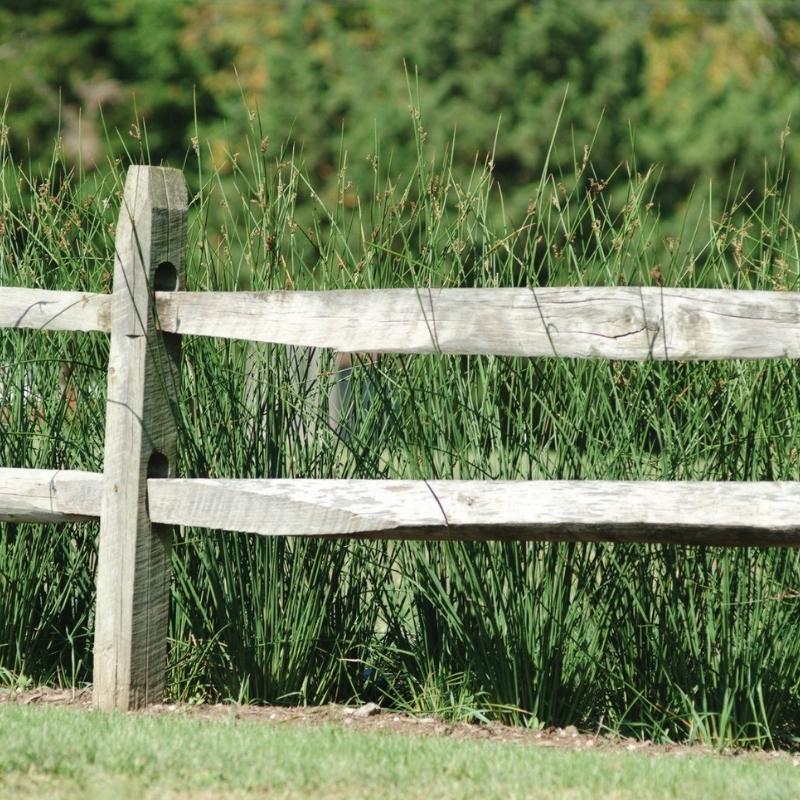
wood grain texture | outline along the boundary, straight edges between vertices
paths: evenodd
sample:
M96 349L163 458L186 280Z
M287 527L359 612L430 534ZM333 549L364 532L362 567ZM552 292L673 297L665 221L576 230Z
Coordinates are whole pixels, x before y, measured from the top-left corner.
M171 288L182 289L187 197L184 179L179 170L148 167L130 167L117 227L104 458L104 470L98 564L93 697L96 707L126 710L162 700L168 621L170 528L152 524L148 515L146 485L149 466L161 455L158 472L163 478L176 475L176 400L179 377L179 337L159 333L154 312L153 289L172 273Z
M78 292L8 287L0 287L0 328L25 328L43 330L76 331L110 331L111 295Z
M278 536L311 535L333 537L454 540L465 539L648 542L766 546L800 546L800 482L751 482L457 481L149 479L148 490L151 520L169 525L184 525ZM0 469L0 521L58 522L97 518L100 513L103 476L97 473L53 470Z
M50 523L89 520L100 517L102 474L80 471L23 469L0 468L0 522L27 522Z
M800 357L800 293L632 287L541 288L457 289L397 289L312 292L282 291L259 293L186 293L157 295L158 311L163 330L179 333L328 348L348 352L441 353L602 358L625 360L701 360Z
M260 480L180 479L149 481L150 516L159 522L280 536L347 536L358 538L457 540L462 539L595 541L763 546L800 546L800 482L731 482L495 481Z
M694 360L800 358L800 295L796 293L640 287L547 287L534 289L401 289L312 292L220 293L157 292L157 306L161 330L168 332L328 348L346 352L444 353L603 358L623 360ZM2 287L0 291L0 327L109 332L111 297L99 294Z

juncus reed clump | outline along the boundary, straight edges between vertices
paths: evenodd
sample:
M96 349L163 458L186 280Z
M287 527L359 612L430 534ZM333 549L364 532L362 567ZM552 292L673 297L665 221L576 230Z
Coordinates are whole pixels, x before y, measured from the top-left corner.
M362 542L276 539L185 528L176 535L168 685L174 699L230 698L277 703L316 703L364 698L455 718L583 727L661 739L764 745L790 743L800 721L798 636L800 563L794 551L596 544ZM800 376L794 363L645 363L480 357L370 355L348 359L281 346L187 338L184 343L180 428L180 473L188 477L798 480ZM374 155L374 186L351 187L344 162L337 194L322 197L291 152L269 157L255 118L252 139L215 166L200 146L184 166L193 193L187 283L192 290L641 284L795 290L798 278L797 231L786 192L784 162L759 190L717 206L715 194L695 200L682 230L665 230L657 215L657 172L595 175L589 157L577 157L574 175L552 175L546 162L522 219L508 219L492 175L492 158L464 173L449 157L431 158L421 140L414 171L398 178ZM45 526L0 524L0 676L70 684L90 681L96 524ZM71 170L56 152L46 175L32 175L4 148L0 153L0 284L108 292L123 163L85 174ZM102 335L4 331L0 336L0 464L101 470L107 341ZM148 161L145 149L130 160Z

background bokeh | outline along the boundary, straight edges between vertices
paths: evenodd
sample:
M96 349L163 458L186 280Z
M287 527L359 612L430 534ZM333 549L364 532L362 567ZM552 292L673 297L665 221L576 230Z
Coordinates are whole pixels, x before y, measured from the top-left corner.
M512 219L524 215L564 102L551 169L567 181L589 146L596 178L604 181L616 170L645 172L655 164L660 171L658 200L664 225L684 214L694 187L705 197L710 178L723 198L732 180L757 193L763 186L764 167L776 164L783 143L790 168L798 159L800 145L787 133L800 100L800 3L747 0L620 0L592 2L581 0L440 0L314 2L255 0L7 0L0 6L0 91L9 90L6 123L16 158L49 162L53 140L58 140L67 160L89 169L145 141L152 161L181 165L195 147L202 147L217 168L232 170L230 160L255 114L272 153L299 153L317 189L335 194L339 169L347 163L352 202L372 189L371 160L379 149L394 176L409 173L417 163L410 106L421 109L424 143L440 158L452 143L454 165L463 172L493 151L494 171Z

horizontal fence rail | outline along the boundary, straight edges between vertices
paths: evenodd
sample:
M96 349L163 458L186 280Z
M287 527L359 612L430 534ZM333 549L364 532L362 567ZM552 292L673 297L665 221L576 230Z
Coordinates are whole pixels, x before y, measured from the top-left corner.
M147 490L150 522L279 536L351 537L377 539L602 541L652 543L679 543L736 546L800 546L800 482L596 481L488 481L233 479L148 479ZM0 469L0 521L10 519L38 522L60 522L100 517L103 474L74 471Z
M178 525L265 535L440 540L550 540L800 547L800 482L300 480L290 479L190 479L177 477L176 405L180 397L181 335L208 336L352 352L600 358L641 361L800 358L800 293L648 287L435 288L217 293L183 292L188 195L181 172L167 168L131 167L127 176L115 239L113 295L21 288L0 288L0 328L110 333L103 472L0 468L0 522L56 523L100 519L94 665L94 702L98 707L126 709L161 700L166 659L172 529Z
M92 520L100 517L102 482L102 474L75 470L14 469L0 468L0 522L26 522L49 523Z
M1 287L0 292L0 328L13 328L55 331L100 331L110 334L111 324L111 294L104 294L9 287Z
M195 335L219 336L357 352L488 354L511 356L604 358L622 360L696 360L800 357L800 294L720 290L617 287L529 288L525 289L401 289L219 294L214 292L163 295L157 306L163 330Z
M333 349L346 352L489 354L508 356L604 358L618 360L707 360L800 358L800 293L647 287L546 287L523 289L403 289L248 292L155 292L158 327L164 332ZM0 304L0 327L21 327L54 330L110 331L110 295L23 289L4 289Z

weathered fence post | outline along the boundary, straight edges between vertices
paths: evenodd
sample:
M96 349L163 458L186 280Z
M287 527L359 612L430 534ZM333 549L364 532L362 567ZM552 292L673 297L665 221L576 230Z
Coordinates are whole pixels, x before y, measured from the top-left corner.
M157 329L153 291L183 289L183 258L186 235L187 191L182 173L176 169L134 166L128 170L116 236L104 457L104 474L98 561L94 664L94 703L97 708L126 710L162 700L168 626L171 528L150 523L147 501L147 477L176 477L176 400L179 378L180 338L174 334L163 334Z

